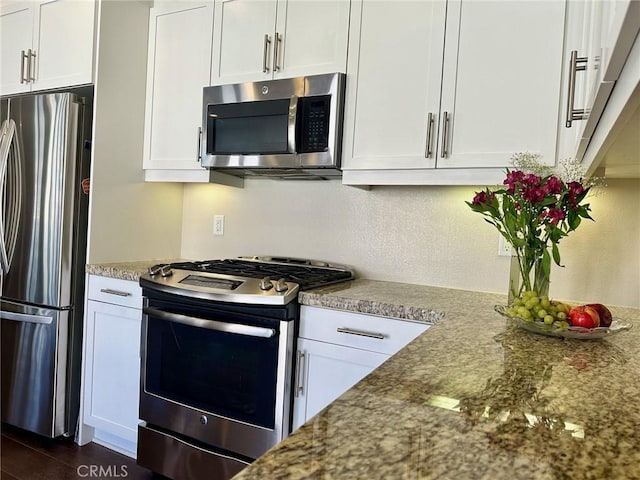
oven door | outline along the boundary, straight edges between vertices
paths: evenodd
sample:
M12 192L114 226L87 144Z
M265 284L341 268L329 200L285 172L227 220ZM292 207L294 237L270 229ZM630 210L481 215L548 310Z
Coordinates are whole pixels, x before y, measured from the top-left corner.
M293 339L293 322L268 318L244 312L239 312L157 300L151 305L146 298L143 313L142 338L140 418L150 424L222 449L255 459L286 436L289 431L291 362Z

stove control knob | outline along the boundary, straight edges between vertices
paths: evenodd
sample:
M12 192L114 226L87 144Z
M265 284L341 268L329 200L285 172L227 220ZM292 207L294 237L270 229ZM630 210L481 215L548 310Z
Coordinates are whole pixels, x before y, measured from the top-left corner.
M159 274L160 272L161 277L169 277L174 274L173 273L170 265L166 265L161 268Z
M264 291L267 291L273 288L273 284L270 279L269 277L264 277L260 282L260 289Z
M280 293L288 290L288 286L284 278L282 278L278 280L275 286L275 290Z
M148 274L153 277L159 273L160 273L161 269L164 265L165 264L157 264L148 268Z

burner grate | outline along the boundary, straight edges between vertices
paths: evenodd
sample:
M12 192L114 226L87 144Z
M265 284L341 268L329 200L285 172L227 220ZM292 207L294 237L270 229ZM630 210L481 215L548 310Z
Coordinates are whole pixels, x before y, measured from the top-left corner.
M170 267L178 269L253 278L261 278L268 277L274 280L282 278L289 282L297 283L301 289L307 289L353 279L352 271L314 266L265 262L236 259L223 259L221 260L209 260L193 262L184 262L172 263Z

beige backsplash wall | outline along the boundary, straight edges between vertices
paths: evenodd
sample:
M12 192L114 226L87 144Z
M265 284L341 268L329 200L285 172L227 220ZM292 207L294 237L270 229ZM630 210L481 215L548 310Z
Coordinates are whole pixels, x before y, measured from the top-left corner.
M509 258L498 256L498 232L464 204L478 188L464 187L375 187L369 191L343 186L340 182L284 181L255 179L246 181L244 189L213 185L186 185L184 191L182 257L195 259L230 257L251 254L279 255L319 259L352 265L360 277L375 279L502 293L507 289ZM556 298L640 307L640 180L615 180L609 180L604 193L590 200L596 222L586 222L559 244L565 268L553 267L551 295ZM225 215L224 236L213 236L213 214Z

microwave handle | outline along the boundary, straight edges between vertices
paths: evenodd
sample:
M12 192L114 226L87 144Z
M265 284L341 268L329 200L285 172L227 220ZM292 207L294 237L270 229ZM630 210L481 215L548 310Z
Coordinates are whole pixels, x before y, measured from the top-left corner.
M296 153L296 129L298 109L298 96L293 95L290 99L289 111L288 122L288 141L287 145L288 149L288 153Z
M202 127L199 126L197 129L197 149L196 160L199 164L200 163L202 158L202 150L201 152L202 144Z

